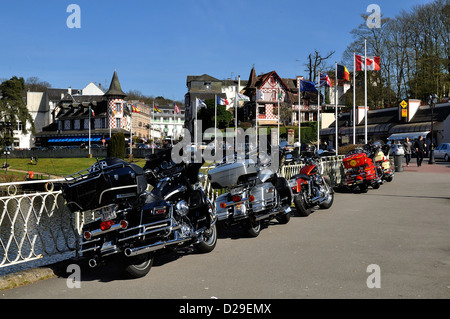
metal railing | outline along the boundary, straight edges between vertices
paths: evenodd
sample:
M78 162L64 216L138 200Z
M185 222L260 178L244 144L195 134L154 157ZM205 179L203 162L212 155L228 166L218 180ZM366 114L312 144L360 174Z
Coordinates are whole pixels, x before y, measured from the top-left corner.
M76 252L80 233L84 223L96 217L90 212L75 213L70 212L62 195L62 191L54 186L63 184L65 179L60 180L54 180L34 181L0 184L0 275L15 271L17 265L30 264L34 261L40 261L38 265L49 264L76 256ZM323 168L323 174L329 177L333 186L340 184L342 173L342 155L332 157L325 157L320 160L320 164ZM300 172L302 165L288 165L281 168L280 174L288 179ZM206 178L203 187L206 193L213 202L224 190L213 189Z

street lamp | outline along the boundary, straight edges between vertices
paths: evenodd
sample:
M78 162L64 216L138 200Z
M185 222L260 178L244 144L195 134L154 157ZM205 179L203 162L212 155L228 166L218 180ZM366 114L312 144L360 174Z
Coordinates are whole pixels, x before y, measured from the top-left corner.
M5 170L5 174L7 174L8 170L8 166L7 162L8 156L10 153L10 151L8 150L6 150L3 152L6 158L6 162L5 165L6 165Z
M428 104L430 105L431 113L431 130L430 145L429 160L428 164L435 164L434 156L434 152L433 133L434 111L435 105L437 102L438 97L437 96L436 94L432 94L434 95L430 95L428 99Z

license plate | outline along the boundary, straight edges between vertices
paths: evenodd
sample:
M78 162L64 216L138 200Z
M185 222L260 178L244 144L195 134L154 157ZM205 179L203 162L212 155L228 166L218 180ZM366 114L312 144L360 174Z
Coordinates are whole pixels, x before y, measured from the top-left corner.
M101 221L106 221L111 220L117 217L114 207L116 205L110 205L108 206L102 207L100 210Z

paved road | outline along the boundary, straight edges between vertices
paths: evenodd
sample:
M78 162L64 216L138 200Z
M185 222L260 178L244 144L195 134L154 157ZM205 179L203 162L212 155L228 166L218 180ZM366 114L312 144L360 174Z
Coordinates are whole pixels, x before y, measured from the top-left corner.
M283 225L273 222L264 229L258 238L243 238L237 229L222 231L216 249L209 254L198 255L188 250L157 259L150 273L144 278L136 280L122 280L113 267L105 267L95 271L82 272L81 288L68 288L65 276L45 280L26 286L0 292L0 299L13 298L75 298L88 299L97 298L226 299L230 299L362 298L450 298L450 166L440 163L433 166L424 165L419 168L412 166L396 174L393 182L382 185L379 190L371 190L366 194L337 193L334 204L329 210L317 211L307 218L293 217L288 225ZM380 288L368 288L368 283L380 284ZM377 269L368 271L369 265L376 265Z

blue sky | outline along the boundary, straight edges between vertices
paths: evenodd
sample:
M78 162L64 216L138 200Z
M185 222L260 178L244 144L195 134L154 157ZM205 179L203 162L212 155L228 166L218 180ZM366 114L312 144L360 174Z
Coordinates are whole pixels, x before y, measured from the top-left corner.
M187 75L197 75L208 74L219 79L240 77L246 81L254 64L257 74L274 70L282 77L287 78L305 74L304 67L308 54L316 49L324 54L335 49L334 61L339 62L345 49L352 41L350 31L364 22L361 17L369 4L378 4L384 17L394 17L404 10L409 11L414 5L432 2L431 0L341 0L306 1L302 0L167 0L163 1L147 0L130 0L126 1L108 0L54 0L32 1L17 0L3 3L0 10L0 78L9 78L15 75L26 78L36 76L57 88L84 88L90 81L109 86L112 75L116 68L124 91L138 90L147 95L159 96L184 101ZM66 22L71 13L66 11L69 4L77 4L81 10L81 28L68 28Z

